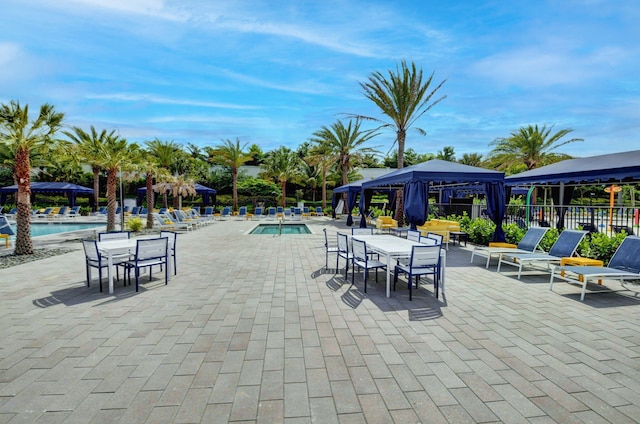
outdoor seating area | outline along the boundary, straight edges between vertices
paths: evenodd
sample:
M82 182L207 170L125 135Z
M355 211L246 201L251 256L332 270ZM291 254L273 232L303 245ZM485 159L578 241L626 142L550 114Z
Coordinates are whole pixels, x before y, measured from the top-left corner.
M472 422L509 422L539 419L558 422L591 418L612 422L630 422L639 406L633 389L640 376L633 363L640 344L630 335L639 332L640 303L632 290L607 290L580 301L580 290L571 284L555 284L549 292L549 274L523 273L521 280L468 263L473 247L453 246L447 251L434 244L446 257L443 276L434 275L436 255L422 265L416 250L430 250L428 237L406 239L375 230L358 236L341 220L324 219L306 221L313 234L255 237L247 233L257 222L234 220L177 234L177 262L172 261L171 239L159 233L138 237L124 233L100 236L121 238L94 242L113 244L98 251L103 265L108 251L126 264L113 266L113 293L108 293L108 267L102 266L102 293L95 266L89 288L86 284L85 256L81 242L74 252L0 270L0 290L0 337L8 341L0 353L2 413L28 421L104 421L115 418L122 422L169 421L207 422L312 420L337 423L358 417L363 421L397 422L399 410L413 422L459 417ZM167 249L151 272L135 262L138 239L166 239ZM384 237L378 248L391 252L390 293L385 282L386 268L368 269L365 292L362 259L369 264L376 242L366 237ZM343 257L335 270L335 249L339 233L361 240L352 253L360 258L345 276ZM401 265L393 258L392 240L412 244ZM589 277L589 287L598 292L596 277ZM379 251L379 262L387 266L387 254ZM416 273L426 271L415 290ZM30 279L19 279L27 271Z

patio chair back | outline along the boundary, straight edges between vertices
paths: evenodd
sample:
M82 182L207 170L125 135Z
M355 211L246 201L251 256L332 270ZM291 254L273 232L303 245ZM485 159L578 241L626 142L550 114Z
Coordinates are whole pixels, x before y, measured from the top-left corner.
M373 235L373 228L352 228L352 235Z
M12 236L16 235L13 229L5 216L0 216L0 234L6 234L10 236Z
M407 233L407 239L412 241L419 242L420 240L421 234L419 231L413 230L409 230Z
M176 255L177 237L177 233L170 231L160 231L160 238L166 237L168 240L168 256L173 259L173 272L175 276L177 273L177 260Z
M136 293L139 289L139 269L148 267L150 268L149 277L151 280L151 271L152 267L157 265L164 266L165 274L165 284L168 284L168 273L167 269L168 253L168 237L160 237L162 238L146 239L138 239L136 245L136 252L135 259L128 262L127 265L129 269L134 268L135 270L136 282Z
M517 245L517 249L524 250L534 252L538 246L548 229L547 227L530 227L527 231L523 237Z
M260 217L263 213L263 208L261 207L256 207L254 211L254 215Z
M412 253L409 265L410 267L415 269L424 268L432 268L438 265L440 260L440 253L441 245L417 245L412 247ZM415 275L417 273L411 272Z
M119 239L129 239L130 237L130 232L128 231L117 231L113 232L102 232L98 234L98 240L101 241Z
M354 239L352 241L352 248L353 260L359 262L366 263L368 259L367 255L366 242Z
M549 251L549 255L560 258L573 256L577 248L581 241L587 233L587 231L573 230L564 230L560 235Z
M442 245L434 238L433 238L425 236L420 236L419 241L421 244L430 245Z
M98 262L101 260L101 256L98 250L96 240L83 239L82 241L86 260L94 262Z
M436 233L428 232L426 237L429 238L436 240L436 241L438 245L442 245L443 239L443 235L441 234Z
M241 206L239 209L238 216L246 216L247 214L247 207L245 206Z
M612 257L608 265L609 268L614 268L620 270L637 273L640 273L640 237L636 236L627 236L620 245Z

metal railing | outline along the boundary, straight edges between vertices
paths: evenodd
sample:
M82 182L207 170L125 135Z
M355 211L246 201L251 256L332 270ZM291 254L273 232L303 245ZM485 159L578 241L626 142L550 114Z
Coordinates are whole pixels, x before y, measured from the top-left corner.
M595 206L584 206L568 205L563 207L565 212L563 229L576 229L580 228L592 232L601 232L610 235L624 231L628 234L640 235L640 208ZM556 227L558 222L560 208L552 205L545 206L507 206L504 224L514 223L524 228L533 226L546 227ZM477 204L463 206L453 205L429 204L429 213L436 213L441 216L454 215L462 215L464 210L471 218L488 218L486 211L486 206Z

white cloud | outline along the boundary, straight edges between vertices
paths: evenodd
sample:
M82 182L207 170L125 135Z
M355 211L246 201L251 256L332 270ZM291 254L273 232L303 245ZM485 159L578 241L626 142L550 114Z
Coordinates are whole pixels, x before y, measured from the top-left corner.
M213 108L218 108L242 110L260 109L260 106L234 104L230 103L211 102L188 99L183 99L145 94L113 93L115 94L89 94L84 97L91 99L111 100L125 102L145 102L161 104L168 104L190 106Z

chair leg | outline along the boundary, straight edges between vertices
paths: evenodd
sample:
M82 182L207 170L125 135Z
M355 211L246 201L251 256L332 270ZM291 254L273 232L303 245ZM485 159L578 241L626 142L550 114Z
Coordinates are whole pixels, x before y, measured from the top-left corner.
M408 275L408 279L409 297L410 302L412 299L412 275L410 272Z

